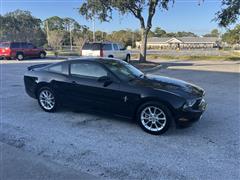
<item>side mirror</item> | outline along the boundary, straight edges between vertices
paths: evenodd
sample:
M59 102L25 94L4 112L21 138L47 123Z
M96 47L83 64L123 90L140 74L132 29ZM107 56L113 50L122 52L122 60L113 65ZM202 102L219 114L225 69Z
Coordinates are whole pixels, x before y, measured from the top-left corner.
M100 82L104 82L110 80L110 77L106 76L101 76L103 77L99 77L98 80Z
M103 76L98 78L98 82L102 82L104 87L105 87L109 85L113 83L111 82L113 82L109 76Z

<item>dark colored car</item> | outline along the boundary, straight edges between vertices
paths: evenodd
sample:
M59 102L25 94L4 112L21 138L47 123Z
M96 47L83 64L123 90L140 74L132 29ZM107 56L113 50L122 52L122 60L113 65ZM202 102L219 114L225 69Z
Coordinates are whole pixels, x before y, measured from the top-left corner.
M0 45L0 56L1 58L10 59L15 59L22 60L27 57L34 57L45 58L46 54L45 50L42 48L38 48L31 43L23 42L1 42Z
M53 112L62 105L70 105L100 111L107 112L136 119L142 128L146 131L152 134L160 134L165 132L169 127L173 120L179 125L183 125L190 124L200 118L205 109L206 105L204 98L204 90L198 86L179 80L161 76L151 75L146 75L128 63L116 59L100 58L90 58L88 59L80 59L72 60L51 64L42 64L29 67L24 77L25 88L28 95L37 99L39 104L42 109L48 112Z

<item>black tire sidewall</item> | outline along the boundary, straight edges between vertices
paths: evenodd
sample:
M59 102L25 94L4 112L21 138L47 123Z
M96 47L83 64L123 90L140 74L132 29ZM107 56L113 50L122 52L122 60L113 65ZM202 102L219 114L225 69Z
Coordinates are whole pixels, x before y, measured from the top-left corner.
M172 121L172 117L171 113L167 107L163 104L158 102L150 101L152 102L147 102L143 104L139 107L136 115L138 123L143 130L148 133L155 135L159 135L164 133L168 130L170 126ZM151 131L145 128L142 123L141 120L141 112L148 106L155 106L159 108L165 113L167 121L166 120L166 124L164 128L159 131Z
M16 59L20 61L23 60L24 60L24 54L22 53L18 53L17 52ZM23 58L21 59L20 60L18 56L21 55L22 55Z
M37 97L38 103L39 105L44 111L49 112L55 112L56 111L58 106L58 102L55 94L53 90L49 87L42 87L38 90ZM44 91L42 90L47 90L51 92L53 94L55 102L54 107L51 109L50 110L46 109L41 105L39 95L40 97L40 92Z
M40 52L39 56L42 60L43 59L46 57L46 54L43 52ZM43 57L41 57L41 54L43 54Z
M129 53L126 57L126 62L129 63L130 63L130 57Z

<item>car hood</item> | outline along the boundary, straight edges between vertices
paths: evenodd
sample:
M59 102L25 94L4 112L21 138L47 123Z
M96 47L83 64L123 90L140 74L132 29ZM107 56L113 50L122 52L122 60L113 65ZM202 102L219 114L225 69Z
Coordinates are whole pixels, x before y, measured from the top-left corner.
M156 75L152 75L148 74L149 75L145 75L145 77L134 82L136 83L136 84L147 87L150 87L157 90L162 90L170 92L178 95L188 97L186 98L195 97L202 97L204 94L204 90L201 88L195 85L178 79L161 76Z

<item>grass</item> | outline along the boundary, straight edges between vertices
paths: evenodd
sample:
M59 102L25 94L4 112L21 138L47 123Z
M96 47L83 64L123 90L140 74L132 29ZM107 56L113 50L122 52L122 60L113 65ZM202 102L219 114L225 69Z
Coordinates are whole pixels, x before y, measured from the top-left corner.
M199 55L189 56L175 56L165 55L161 55L155 54L147 55L147 59L150 60L157 60L155 59L164 60L224 60L235 61L240 60L240 54L238 53L232 53L231 55L219 56L203 56ZM132 59L138 59L139 56L137 54L133 54L135 55L132 55Z
M80 56L79 52L71 51L73 52L67 51L57 51L59 57L60 56ZM55 52L53 51L47 51L47 55L54 56L55 56Z
M147 59L150 60L158 60L156 59L163 60L222 60L235 61L240 60L240 53L239 51L235 51L228 54L229 55L217 56L206 56L202 55L186 56L175 56L167 55L155 54L151 54L147 55ZM72 52L66 51L58 51L58 56L80 56L79 52L73 51ZM139 57L139 55L137 54L132 54L131 57L131 59L138 59ZM55 52L53 51L47 51L47 55L54 56L55 54Z

